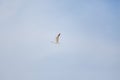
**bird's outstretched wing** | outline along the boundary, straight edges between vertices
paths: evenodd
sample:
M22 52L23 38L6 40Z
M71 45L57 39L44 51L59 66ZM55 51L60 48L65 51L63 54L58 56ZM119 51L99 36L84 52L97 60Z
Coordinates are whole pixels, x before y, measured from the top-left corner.
M59 42L59 38L61 34L62 33L59 33L56 38L56 44L60 43Z

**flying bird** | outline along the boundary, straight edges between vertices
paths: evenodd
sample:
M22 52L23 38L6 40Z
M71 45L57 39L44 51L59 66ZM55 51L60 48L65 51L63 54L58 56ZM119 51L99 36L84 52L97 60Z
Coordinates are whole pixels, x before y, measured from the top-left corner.
M52 41L51 40L52 43L59 44L59 40L61 33L60 33L56 36L55 41L56 42Z

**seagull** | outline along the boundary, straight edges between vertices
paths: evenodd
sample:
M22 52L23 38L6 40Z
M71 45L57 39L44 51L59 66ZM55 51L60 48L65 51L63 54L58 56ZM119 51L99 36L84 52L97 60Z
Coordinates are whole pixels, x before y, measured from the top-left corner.
M60 33L56 36L55 41L56 42L52 41L52 43L59 44L59 40L61 33Z

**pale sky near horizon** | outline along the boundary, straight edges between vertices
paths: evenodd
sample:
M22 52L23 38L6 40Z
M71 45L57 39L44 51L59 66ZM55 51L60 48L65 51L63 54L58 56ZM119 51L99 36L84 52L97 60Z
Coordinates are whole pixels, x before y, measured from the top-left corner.
M0 0L0 80L120 80L120 0ZM61 33L60 44L58 45L52 44L51 41L55 40L55 36L59 33Z

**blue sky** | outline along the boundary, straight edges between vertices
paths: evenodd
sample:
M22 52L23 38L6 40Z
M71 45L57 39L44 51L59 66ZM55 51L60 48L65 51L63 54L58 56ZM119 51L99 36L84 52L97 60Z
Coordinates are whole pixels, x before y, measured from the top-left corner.
M0 80L120 80L120 34L120 1L118 0L59 0L61 1L54 0L0 0ZM55 38L55 37L59 32L61 33L60 44L56 45L51 43Z

